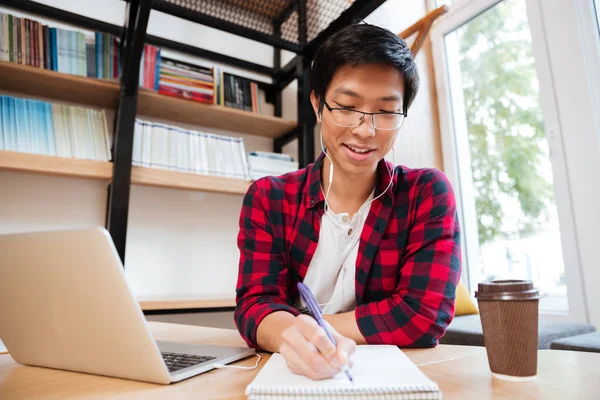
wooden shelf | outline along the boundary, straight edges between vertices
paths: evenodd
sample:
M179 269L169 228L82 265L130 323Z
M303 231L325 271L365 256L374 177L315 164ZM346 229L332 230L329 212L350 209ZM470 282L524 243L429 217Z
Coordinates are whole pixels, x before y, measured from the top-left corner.
M218 308L226 308L235 307L235 301L234 297L228 298L226 296L220 297L205 297L183 296L138 296L137 299L139 302L142 309L146 311L155 310L195 309Z
M138 114L142 116L150 116L171 121L232 131L273 138L281 137L292 130L297 126L295 122L276 117L258 114L232 108L215 105L204 104L189 100L162 95L149 90L139 90Z
M100 180L110 180L112 176L112 163L99 161L68 158L7 151L0 151L0 171L9 171L33 173L48 175ZM195 174L166 170L140 167L134 166L132 170L131 183L140 185L219 193L238 194L245 194L251 182L240 179Z
M119 97L119 85L115 82L65 74L10 62L2 61L0 65L0 89L21 94L42 97L89 106L105 108L116 108Z
M296 127L296 123L276 117L263 115L221 106L198 103L194 101L167 96L145 89L140 89L138 95L138 115L153 117L171 121L273 138L285 135ZM0 90L41 97L80 104L86 106L115 109L118 104L120 88L117 82L71 75L3 61L0 64Z
M133 166L132 168L131 183L147 186L161 187L219 193L238 194L245 194L250 185L250 182L240 179L203 175L167 170Z
M68 158L6 151L0 151L0 170L43 174L47 175L73 177L88 179L105 180L110 180L112 176L112 163L108 162Z

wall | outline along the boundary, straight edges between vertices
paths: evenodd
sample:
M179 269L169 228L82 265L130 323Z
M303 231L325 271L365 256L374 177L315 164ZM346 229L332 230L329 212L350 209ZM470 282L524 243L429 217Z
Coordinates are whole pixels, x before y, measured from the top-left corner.
M237 272L238 252L236 245L237 225L242 196L193 192L167 189L133 186L131 193L129 227L127 239L126 272L128 281L134 292L141 295L212 295L233 294ZM17 173L1 172L0 185L3 189L0 199L0 233L103 225L106 202L106 183L81 181L77 179L36 176ZM426 42L417 58L421 76L421 88L396 145L396 163L414 167L431 166L440 168L442 163L437 122L437 110L432 84L433 77L429 46ZM209 28L190 23L153 11L148 28L149 33L231 55L265 65L272 65L272 51L270 47ZM390 0L366 20L370 23L378 24L398 33L425 14L425 0ZM115 24L122 24L125 17L125 2L117 0L104 0L100 2L68 0L47 0L39 2ZM292 119L296 117L295 82L284 91L284 117ZM244 135L247 149L271 150L271 140ZM291 143L284 149L294 155L295 144ZM268 78L243 72L249 76L264 80ZM291 58L291 54L283 54L284 61ZM234 68L226 67L231 71L242 73ZM64 25L51 22L56 26Z

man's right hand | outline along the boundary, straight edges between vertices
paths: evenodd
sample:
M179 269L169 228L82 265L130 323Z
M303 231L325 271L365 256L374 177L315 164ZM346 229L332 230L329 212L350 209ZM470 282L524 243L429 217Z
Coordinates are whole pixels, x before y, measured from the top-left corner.
M312 317L305 315L298 315L290 326L281 332L282 343L279 350L284 358L289 369L294 373L306 376L314 380L330 378L340 372L343 365L351 366L350 358L356 349L356 343L352 340L341 335L329 324L328 329L337 342L337 346L333 344L327 336L325 331Z

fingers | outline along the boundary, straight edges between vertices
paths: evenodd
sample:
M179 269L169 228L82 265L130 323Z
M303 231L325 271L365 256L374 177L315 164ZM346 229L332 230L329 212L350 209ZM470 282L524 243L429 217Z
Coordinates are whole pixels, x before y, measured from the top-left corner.
M350 366L351 361L351 357L356 350L356 345L354 341L350 340L345 340L338 343L337 352L337 356L339 361L342 365L346 365Z
M292 372L304 375L316 380L329 378L340 372L342 365L348 364L349 358L354 352L356 346L353 341L340 335L335 329L330 330L336 338L337 346L333 344L322 327L312 318L305 315L299 315L294 324L282 332L282 344L279 350L285 360L288 367ZM344 364L339 360L344 360Z
M336 354L336 347L328 336L323 328L319 326L315 319L305 315L299 315L297 318L297 322L300 332L328 361L333 367L339 370L341 366ZM329 326L330 332L335 330Z
M296 374L312 377L310 376L311 372L307 365L302 361L300 357L287 343L283 343L279 351L282 356L283 356L287 366L290 371Z
M336 374L336 371L331 371L329 366L323 359L319 362L314 361L310 361L312 358L297 353L291 346L285 343L280 347L280 352L284 358L289 369L294 373L306 376L314 380L320 380L332 377Z
M336 341L337 344L336 349L336 357L341 365L346 365L351 366L351 357L356 350L356 344L353 340L343 336L336 330L327 322L328 330L329 330Z
M331 365L323 356L312 343L305 338L296 327L290 327L282 333L283 343L280 348L280 352L286 361L286 363L292 372L310 377L311 379L318 380L328 378L334 376L339 370Z

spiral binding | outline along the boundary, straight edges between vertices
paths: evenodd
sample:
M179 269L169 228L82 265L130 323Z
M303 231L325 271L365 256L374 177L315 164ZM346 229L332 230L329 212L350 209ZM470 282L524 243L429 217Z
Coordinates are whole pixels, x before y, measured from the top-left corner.
M355 400L435 400L442 399L442 395L437 386L419 385L398 387L362 388L351 387L343 388L268 388L252 387L249 391L248 396L248 400L272 400L276 399L291 400L329 400L346 396Z

